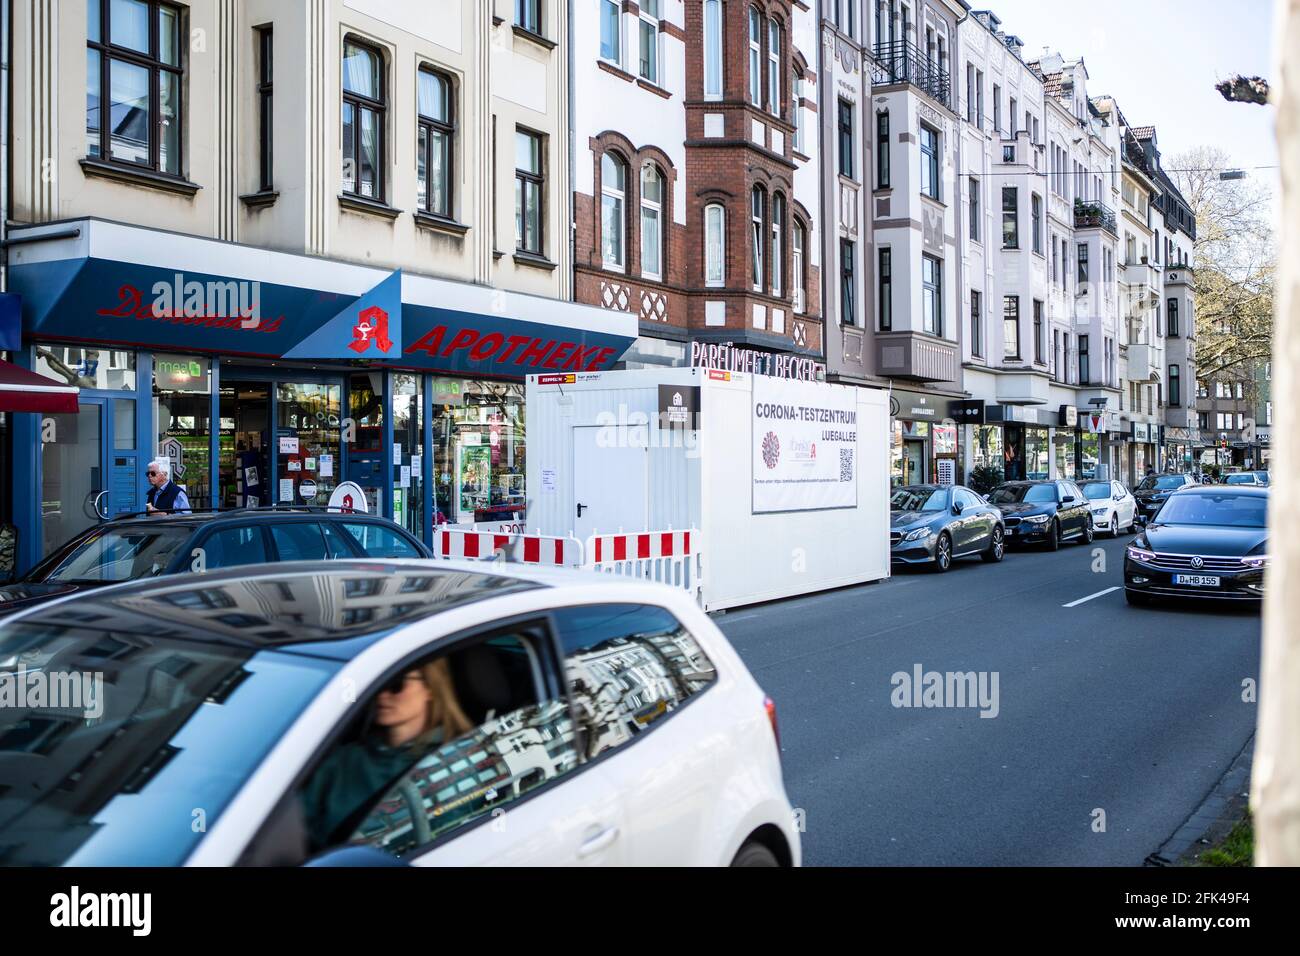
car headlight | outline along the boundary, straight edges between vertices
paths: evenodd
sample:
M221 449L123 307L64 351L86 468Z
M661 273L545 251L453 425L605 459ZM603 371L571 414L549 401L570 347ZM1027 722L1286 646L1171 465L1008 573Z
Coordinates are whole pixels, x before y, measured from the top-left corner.
M1042 524L1050 520L1050 516L1046 515L1033 515L1025 518L1024 520L1029 523Z
M916 529L906 535L903 539L905 541L912 541L921 539L930 535L931 529L927 526Z
M1105 506L1097 508L1091 509L1094 515L1102 516L1106 514L1108 509Z
M1249 568L1256 569L1267 567L1269 560L1269 556L1265 555L1256 555L1242 558L1242 564Z
M1136 561L1143 562L1149 562L1155 559L1155 554L1151 551L1131 545L1126 548L1126 555Z

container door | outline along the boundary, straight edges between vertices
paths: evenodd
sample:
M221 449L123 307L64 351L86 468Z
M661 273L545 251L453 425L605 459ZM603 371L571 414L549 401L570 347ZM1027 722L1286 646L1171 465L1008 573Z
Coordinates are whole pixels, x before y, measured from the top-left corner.
M613 430L596 426L574 427L573 483L575 507L573 528L576 536L582 540L594 532L609 533L646 530L648 511L648 425L630 425ZM610 442L611 430L615 440Z
M45 557L74 536L108 516L106 501L111 491L106 481L104 426L106 401L82 398L77 413L52 414L43 417L41 431L41 558Z

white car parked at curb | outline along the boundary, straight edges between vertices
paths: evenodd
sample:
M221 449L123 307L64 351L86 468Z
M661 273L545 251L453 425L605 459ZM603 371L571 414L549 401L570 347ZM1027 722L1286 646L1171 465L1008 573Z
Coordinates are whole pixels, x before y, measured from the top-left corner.
M29 673L110 672L96 718L56 722L18 706L0 709L0 739L40 736L40 759L0 762L6 804L26 803L0 818L7 863L22 865L800 865L800 837L782 779L775 709L717 627L681 590L589 572L470 562L353 560L262 565L128 583L54 601L15 615L0 625L0 661L24 661Z
M1124 485L1114 480L1096 480L1080 483L1084 494L1089 500L1095 532L1109 532L1112 537L1116 537L1123 531L1134 532L1137 514L1136 500Z

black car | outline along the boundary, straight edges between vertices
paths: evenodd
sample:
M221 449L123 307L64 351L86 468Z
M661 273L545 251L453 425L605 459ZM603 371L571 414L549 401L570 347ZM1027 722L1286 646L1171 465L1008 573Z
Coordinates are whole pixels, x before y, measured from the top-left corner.
M1160 597L1184 597L1261 603L1268 557L1267 488L1247 485L1198 485L1178 490L1169 497L1155 518L1127 548L1124 566L1125 595L1130 604L1145 605Z
M1173 492L1186 487L1198 487L1199 484L1191 474L1151 474L1143 478L1133 491L1134 497L1137 504L1137 514L1139 521L1150 521Z
M0 616L73 592L139 578L280 561L350 558L426 558L434 555L422 542L392 521L376 516L347 512L273 508L123 517L93 526L54 551L17 582L0 587Z
M1095 536L1089 501L1074 482L1067 480L1008 481L993 490L987 500L1002 511L1008 544L1044 544L1050 550L1056 550L1064 540L1076 540L1081 543L1091 543Z
M891 495L891 564L931 564L936 572L946 572L955 558L977 554L989 562L1001 561L1006 550L1002 514L965 486L911 485L894 488Z

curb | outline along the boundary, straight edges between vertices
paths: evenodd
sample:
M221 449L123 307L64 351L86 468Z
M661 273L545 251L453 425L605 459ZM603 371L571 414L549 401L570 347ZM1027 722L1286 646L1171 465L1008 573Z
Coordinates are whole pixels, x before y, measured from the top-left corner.
M1224 773L1189 816L1163 844L1143 861L1143 865L1160 867L1177 866L1182 857L1197 844L1205 834L1221 821L1243 794L1249 791L1255 734L1252 733Z

